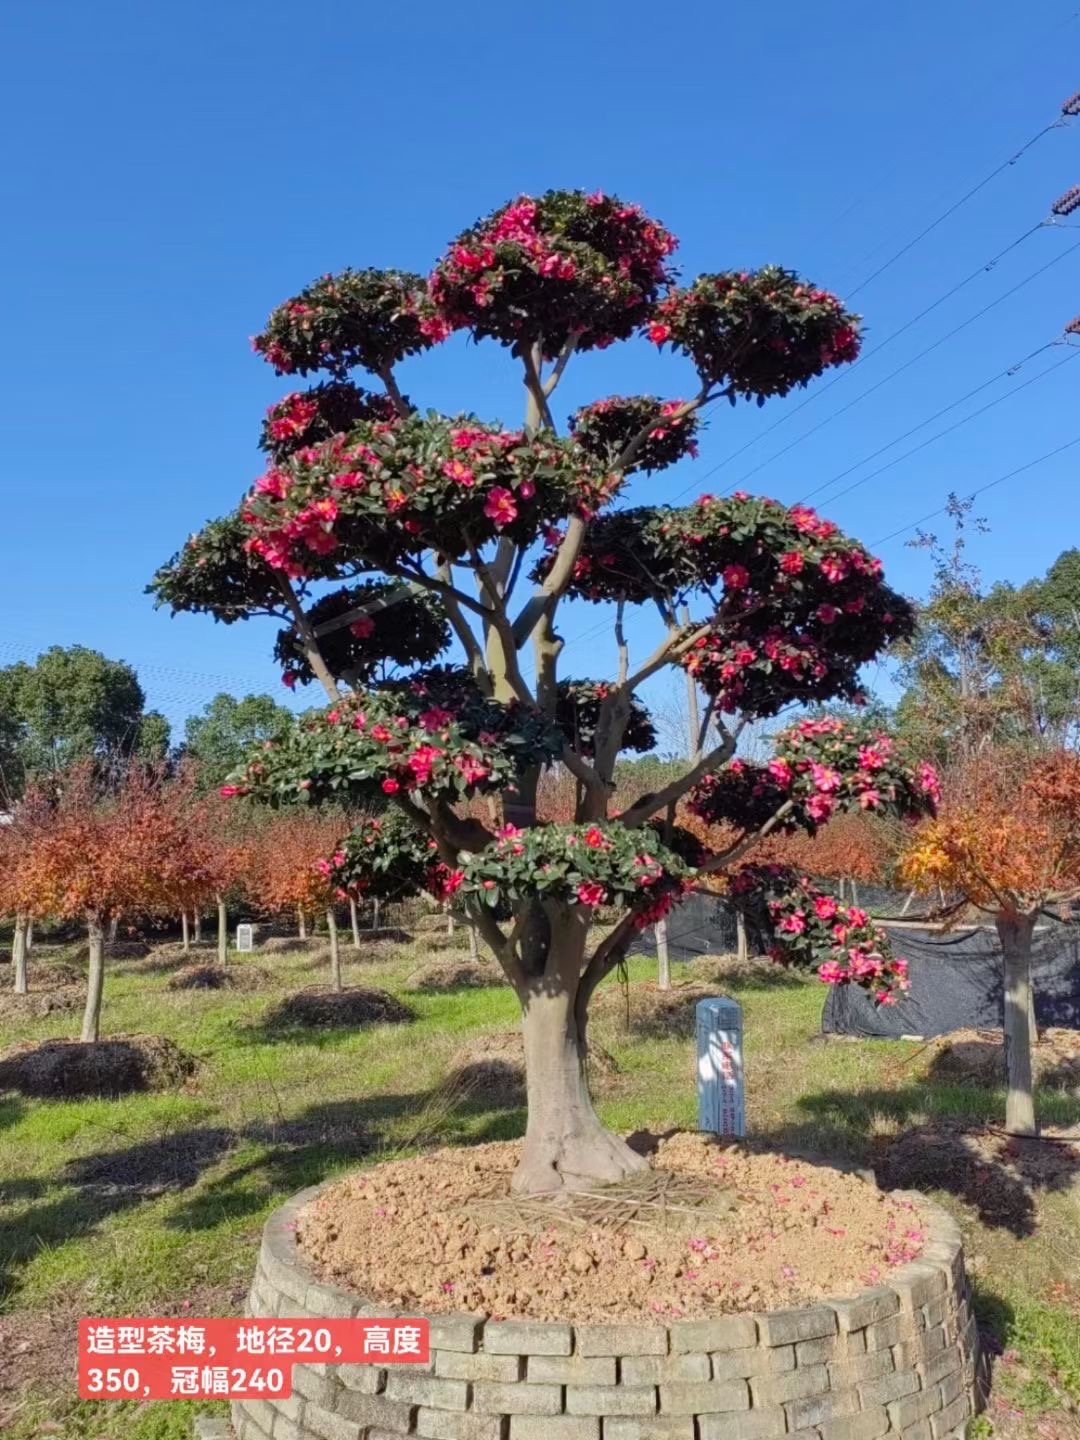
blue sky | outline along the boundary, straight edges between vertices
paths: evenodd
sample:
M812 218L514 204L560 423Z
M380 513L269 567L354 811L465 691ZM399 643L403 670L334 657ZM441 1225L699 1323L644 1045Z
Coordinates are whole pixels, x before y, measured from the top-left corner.
M640 202L680 236L683 274L779 261L846 295L970 187L1053 119L1080 79L1077 0L913 1L905 6L673 3L658 7L580 0L572 6L295 4L192 0L183 7L39 0L6 15L0 251L6 283L0 486L5 496L0 589L0 663L53 643L84 643L136 664L151 700L177 721L220 689L282 691L269 657L272 629L156 613L141 591L152 572L204 520L231 508L260 468L255 444L261 411L287 388L247 345L273 305L320 273L350 264L426 269L457 230L515 193L562 185L604 189ZM793 502L1056 336L1080 308L1078 226L1040 230L795 415L803 394L758 409L714 410L698 463L634 485L634 501L745 485ZM1053 349L815 497L824 512L870 543L1080 434L1080 367ZM1080 175L1080 121L1051 133L851 301L866 317L868 352L1037 222ZM1080 539L1080 446L990 491L977 507L993 527L973 552L988 578L1025 579ZM403 369L403 387L418 403L518 421L521 386L504 351L456 341ZM689 390L690 365L638 342L576 363L559 394L562 413L603 393ZM566 673L607 673L602 615L581 606L565 616ZM830 504L829 495L1050 366L1053 373ZM929 562L899 537L879 547L892 582L913 595L925 591ZM864 391L1058 256L1049 269L840 415Z

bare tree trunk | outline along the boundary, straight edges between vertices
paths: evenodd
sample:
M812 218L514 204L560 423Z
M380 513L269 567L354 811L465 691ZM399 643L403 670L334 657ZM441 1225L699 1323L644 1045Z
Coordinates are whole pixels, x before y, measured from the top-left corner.
M470 960L478 962L480 958L476 930L474 925L470 924L468 928Z
M186 952L190 949L190 944L188 911L182 910L181 919L182 950Z
M736 910L737 961L745 963L748 959L748 941L745 918L742 910Z
M671 989L671 972L667 922L665 918L655 922L654 933L656 943L658 966L658 988L665 991Z
M12 952L14 992L18 994L28 994L27 953L27 934L29 923L27 916L16 915Z
M913 901L916 891L912 888L908 893L900 913L901 917L905 916L908 912Z
M302 940L307 940L306 918L303 909L298 907L298 938Z
M115 943L117 938L119 921L119 916L117 915L111 918L109 922L107 943L111 945Z
M88 915L87 920L89 947L89 964L87 994L80 1038L83 1043L93 1043L99 1039L104 975L105 932L100 916Z
M521 1161L511 1184L516 1193L544 1193L564 1189L579 1189L614 1181L647 1168L647 1162L601 1124L589 1095L586 1072L587 1045L575 1018L574 996L564 991L549 989L544 977L539 976L524 1000L523 1026L525 1046L528 1101L528 1120Z
M853 902L857 907L859 904L859 892L855 880L851 879L849 882Z
M373 928L377 931L380 927L380 902L377 898L372 901L373 909Z
M361 946L358 911L358 907L354 898L350 898L349 902L350 916L353 944L354 949L360 950Z
M226 902L222 896L217 896L217 942L218 960L221 965L226 965L228 956L228 919Z
M455 924L453 915L448 910L447 915L447 929L446 933L451 938L454 934Z
M1009 1134L1033 1136L1038 1134L1034 1100L1031 1017L1031 953L1034 915L998 915L996 925L1003 954L1004 990L1004 1036L1007 1089L1006 1112L1006 1129Z
M193 918L194 922L193 929L193 938L196 945L200 944L202 939L202 915L197 908L193 913Z
M336 918L332 908L327 908L326 916L330 947L331 975L331 985L334 991L340 992L343 988L340 951Z
M32 954L34 939L34 921L32 915L28 917L26 924L26 938L25 943L26 953L28 957Z

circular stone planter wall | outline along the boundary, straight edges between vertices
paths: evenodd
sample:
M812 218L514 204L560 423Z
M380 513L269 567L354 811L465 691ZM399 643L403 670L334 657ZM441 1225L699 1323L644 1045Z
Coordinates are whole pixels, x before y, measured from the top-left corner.
M976 1410L977 1340L958 1227L947 1213L918 1195L908 1195L927 1218L928 1242L920 1259L889 1273L883 1285L806 1308L671 1322L543 1323L446 1314L431 1317L431 1362L425 1367L296 1365L290 1400L235 1402L233 1412L238 1440L393 1440L404 1435L434 1440L778 1440L786 1435L806 1440L954 1440ZM247 1312L257 1317L343 1318L392 1315L396 1312L314 1278L297 1251L296 1224L299 1212L319 1191L303 1192L268 1220Z

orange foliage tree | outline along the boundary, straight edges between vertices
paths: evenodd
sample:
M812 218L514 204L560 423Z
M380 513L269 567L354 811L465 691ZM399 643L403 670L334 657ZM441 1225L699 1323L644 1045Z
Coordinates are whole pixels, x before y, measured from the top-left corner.
M306 937L306 917L322 910L326 913L331 949L331 982L335 990L341 990L340 960L334 909L335 886L330 877L330 859L338 852L340 839L350 828L350 822L332 813L298 810L278 814L258 832L251 867L251 886L257 902L268 912L297 914L301 939Z
M190 830L191 797L185 781L170 782L161 771L134 764L107 790L91 765L79 765L57 779L54 804L26 848L20 884L29 912L84 920L89 938L89 968L87 998L80 1039L92 1043L99 1038L104 976L105 939L108 923L126 913L161 913L183 906L205 885L210 856Z
M1033 1016L1031 961L1033 933L1038 918L1068 919L1072 903L1080 897L1080 756L1062 749L1035 758L997 749L979 754L951 778L939 814L916 831L901 856L899 873L906 882L924 891L938 889L953 896L952 915L970 904L992 917L1000 940L1004 978L1004 1038L1008 1090L1006 1128L1011 1134L1037 1134L1032 1068Z
M12 810L9 822L0 826L0 915L11 915L14 921L12 953L14 993L27 994L30 926L42 913L36 909L32 883L31 851L36 836L48 821L52 806L50 789L44 782L32 781Z

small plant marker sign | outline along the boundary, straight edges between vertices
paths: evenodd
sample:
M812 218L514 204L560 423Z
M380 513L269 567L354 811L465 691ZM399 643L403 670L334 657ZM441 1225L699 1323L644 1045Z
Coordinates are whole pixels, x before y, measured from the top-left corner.
M703 999L696 1007L696 1022L699 1108L699 1129L717 1134L741 1137L745 1134L745 1108L742 1045L743 1024L741 1006L729 997Z
M238 952L251 952L253 948L253 928L251 924L247 923L238 925L236 931L236 948Z

